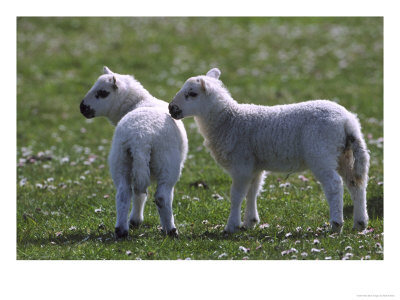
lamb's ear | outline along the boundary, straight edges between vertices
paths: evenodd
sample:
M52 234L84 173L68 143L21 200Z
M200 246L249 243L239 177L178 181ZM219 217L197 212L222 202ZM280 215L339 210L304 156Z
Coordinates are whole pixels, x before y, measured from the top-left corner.
M103 69L103 74L113 74L113 72L106 66L104 66Z
M209 88L208 84L204 78L200 78L199 80L200 80L201 87L203 91L204 91L206 95L209 95Z
M113 76L113 87L116 91L118 88L117 81L115 76Z
M203 90L204 91L206 92L207 91L206 84L205 80L202 78L198 79L200 80L200 83Z
M217 68L213 68L211 69L207 72L206 76L212 77L218 79L220 77L221 73L221 71Z

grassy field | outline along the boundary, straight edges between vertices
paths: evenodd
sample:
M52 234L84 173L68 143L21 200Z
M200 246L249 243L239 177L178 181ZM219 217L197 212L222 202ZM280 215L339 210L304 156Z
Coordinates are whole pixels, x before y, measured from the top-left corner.
M365 259L382 260L383 254L383 18L18 18L17 25L17 243L16 255L18 260L35 259L173 259L239 260L246 259ZM101 73L104 64L120 74L132 74L155 96L169 102L189 76L204 74L211 67L219 67L222 72L221 79L239 102L269 105L291 103L314 99L331 99L358 114L371 155L370 177L367 196L370 221L368 230L359 233L352 230L352 202L346 190L344 198L345 225L342 235L331 235L328 229L328 206L319 184L309 172L294 174L269 174L258 201L261 223L257 228L226 236L221 233L229 215L229 195L230 179L213 160L202 144L203 140L192 119L184 120L189 139L189 154L180 180L176 186L173 206L176 224L180 233L179 240L162 236L155 204L150 197L145 209L145 222L141 228L129 231L129 239L118 241L114 240L115 206L115 191L108 170L107 157L114 128L103 118L87 120L79 113L79 102ZM148 193L154 195L154 185Z

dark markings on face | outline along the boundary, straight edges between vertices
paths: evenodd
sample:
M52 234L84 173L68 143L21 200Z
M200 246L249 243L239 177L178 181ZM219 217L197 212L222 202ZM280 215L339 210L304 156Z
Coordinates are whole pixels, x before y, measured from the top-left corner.
M185 99L188 99L188 97L192 97L193 98L197 96L198 94L191 89L193 88L190 88L188 93L185 93Z
M96 99L102 98L106 98L110 93L108 91L102 90L98 90L96 93L95 98L96 96Z

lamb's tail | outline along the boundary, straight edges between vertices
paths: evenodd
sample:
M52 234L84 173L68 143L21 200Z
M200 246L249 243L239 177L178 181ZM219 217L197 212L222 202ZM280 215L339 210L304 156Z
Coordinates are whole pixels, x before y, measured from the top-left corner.
M365 141L361 132L361 127L358 119L356 116L352 115L347 122L345 126L345 135L346 133L345 147L343 153L341 168L345 170L346 176L347 181L353 186L358 186L365 185L368 180L368 173L370 160L370 156Z
M112 143L112 144L108 158L109 168L110 166L110 172L115 185L118 187L123 179L123 181L127 181L125 177L129 178L131 166L131 159L122 143L116 138L114 133L114 137Z
M150 184L150 150L146 144L138 142L125 143L114 137L109 157L109 162L110 170L114 183L118 187L121 181L125 181L129 179L129 184L133 184L133 186L135 193L146 193L147 188Z

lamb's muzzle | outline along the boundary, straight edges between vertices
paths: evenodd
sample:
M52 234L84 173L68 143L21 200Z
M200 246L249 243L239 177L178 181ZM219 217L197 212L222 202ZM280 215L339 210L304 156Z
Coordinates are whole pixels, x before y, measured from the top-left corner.
M182 118L181 113L182 115L182 110L176 105L172 105L170 102L169 107L168 105L170 115L175 119L177 119L177 120Z
M83 99L80 105L80 112L87 118L91 118L95 117L95 110L93 109L89 106L84 104L84 100Z

